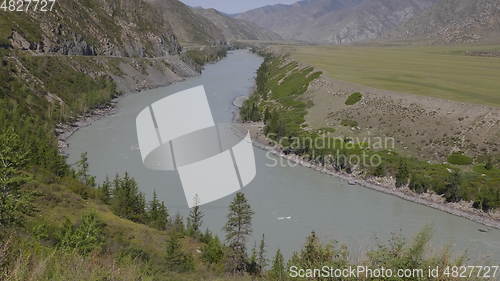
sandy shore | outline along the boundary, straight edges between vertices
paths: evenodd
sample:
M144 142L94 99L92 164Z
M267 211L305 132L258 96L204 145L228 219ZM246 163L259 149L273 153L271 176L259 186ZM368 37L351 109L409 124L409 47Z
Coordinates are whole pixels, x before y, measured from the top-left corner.
M280 148L269 146L270 140L265 137L262 131L263 127L263 123L242 123L238 123L251 133L254 146L274 154L304 167L312 169L318 172L343 179L348 183L354 186L360 186L395 196L405 200L420 204L458 216L465 218L492 228L500 229L500 219L497 214L486 213L472 207L472 202L446 203L443 197L436 194L428 193L419 194L414 192L408 188L395 188L394 184L395 180L391 178L370 178L366 179L354 175L336 171L332 168L328 168L311 163L299 156L294 154L284 154ZM488 227L477 229L483 231L488 231ZM235 121L238 122L238 119L235 115Z

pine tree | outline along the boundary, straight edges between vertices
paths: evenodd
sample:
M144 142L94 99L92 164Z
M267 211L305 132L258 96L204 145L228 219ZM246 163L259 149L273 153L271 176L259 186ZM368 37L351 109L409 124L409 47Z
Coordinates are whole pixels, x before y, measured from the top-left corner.
M208 242L202 249L202 260L206 263L211 265L212 264L216 264L222 261L223 255L224 257L223 247L218 237L214 236L216 237L210 237Z
M149 203L148 214L147 212L148 221L148 225L160 230L165 230L167 226L168 218L168 211L166 207L163 202L160 203L157 197L157 194L155 190L153 194L153 200Z
M105 181L99 187L99 196L102 201L106 204L109 204L111 200L112 191L111 188L111 183L108 177L106 177Z
M261 272L265 269L268 264L267 263L266 253L265 246L266 248L265 241L265 236L266 235L262 234L262 238L260 242L258 252L257 263Z
M278 249L274 258L270 274L271 279L275 281L281 281L286 280L286 274L285 263L283 255L282 255L280 250Z
M246 262L247 258L246 253L246 245L247 237L252 233L251 223L253 214L254 214L243 193L238 192L229 207L229 213L227 217L227 222L224 228L226 235L225 239L231 251L228 260L228 270L233 273L238 272L242 272L246 270Z
M183 272L192 271L194 268L194 263L193 258L190 254L186 254L183 250L180 242L180 238L178 233L173 233L167 241L167 245L165 258L165 262L168 270L178 272Z
M88 156L87 152L83 152L85 153L81 153L81 158L77 163L77 172L76 174L79 180L83 183L90 186L95 186L95 177L89 175L89 169Z
M169 213L167 208L164 202L162 201L159 207L158 214L159 214L158 218L158 222L159 222L162 229L166 229L168 225L169 219Z
M178 213L177 213L172 223L173 227L175 232L179 233L180 235L184 235L185 233L185 227L183 217Z
M260 271L257 260L257 250L256 243L252 249L249 260L248 261L246 266L246 270L249 274L254 275L256 275L260 273Z
M189 231L191 236L197 237L201 234L200 231L202 223L203 214L200 208L199 203L199 199L198 195L195 195L194 202L194 206L191 210L189 216L189 220L190 226L187 231Z
M401 159L397 174L396 175L396 187L398 188L403 186L407 184L409 179L409 170L406 161L402 160Z
M144 222L146 214L145 211L146 204L145 199L143 194L139 192L138 187L136 181L127 174L126 172L123 178L116 177L114 181L113 198L112 196L111 205L113 212L119 216L138 222Z
M31 192L23 191L20 190L21 186L28 180L27 176L21 171L26 168L29 161L30 150L24 145L21 138L16 134L11 127L0 134L0 228L13 225L19 225L23 223L25 215L33 213L32 196Z

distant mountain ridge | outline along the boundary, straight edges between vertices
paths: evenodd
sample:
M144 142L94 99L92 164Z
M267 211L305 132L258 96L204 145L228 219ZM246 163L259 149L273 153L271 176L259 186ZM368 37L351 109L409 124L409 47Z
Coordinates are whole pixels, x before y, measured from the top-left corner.
M253 23L243 20L233 18L215 9L205 9L197 7L198 8L192 8L195 14L199 15L205 18L215 25L222 33L225 39L229 41L240 40L258 40L271 41L282 40L281 36L276 33L260 27Z
M395 28L434 4L438 0L304 0L291 5L277 5L260 8L237 15L236 18L246 20L267 28L279 34L286 39L296 40L319 43L336 44L344 44L378 38L385 32Z
M484 34L500 34L500 0L479 0L475 1L467 0L304 0L290 5L279 4L255 9L236 15L236 18L252 22L262 27L267 28L279 34L285 39L327 44L346 44L374 39L388 38L399 40L410 40L417 38L440 40L444 42L475 42L485 38Z
M494 41L498 42L500 38L500 0L441 0L432 7L418 16L413 18L396 30L390 33L387 37L392 39L415 40L428 40L439 43L468 43L482 41Z

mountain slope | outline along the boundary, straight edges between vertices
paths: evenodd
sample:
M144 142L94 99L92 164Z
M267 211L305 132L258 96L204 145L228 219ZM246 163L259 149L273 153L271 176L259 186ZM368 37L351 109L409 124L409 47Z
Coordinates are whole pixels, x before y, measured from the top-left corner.
M260 8L237 15L236 18L247 20L276 32L286 39L290 39L322 43L339 44L350 43L380 37L383 33L396 27L428 8L438 0L305 0L291 5L277 5Z
M13 47L43 53L56 53L64 55L90 55L151 57L179 53L180 47L168 22L164 21L157 10L141 1L134 1L130 0L118 1L91 0L89 1L62 1L57 3L53 12L47 13L30 12L26 13L3 13L0 19L1 26L0 39L6 46L10 40Z
M281 40L281 37L277 34L271 31L269 31L250 22L244 20L232 18L221 13L214 9L193 8L193 11L197 14L207 19L215 25L220 30L221 30L226 40L230 41L237 40L259 40L270 41Z
M169 23L175 34L180 42L190 44L195 43L201 43L207 45L211 45L223 43L225 40L224 36L220 30L211 22L205 18L197 15L189 7L177 0L144 0L148 3L162 14L163 19Z
M465 0L442 0L421 15L410 20L388 36L393 39L416 40L430 40L435 42L448 43L458 43L494 40L499 38L500 30L500 1L496 0L477 0L473 1Z

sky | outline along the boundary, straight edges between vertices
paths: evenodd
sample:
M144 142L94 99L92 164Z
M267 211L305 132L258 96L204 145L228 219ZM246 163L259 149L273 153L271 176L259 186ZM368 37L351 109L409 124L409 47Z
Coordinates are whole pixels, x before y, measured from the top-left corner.
M206 8L214 8L220 11L227 13L237 13L264 6L283 3L284 4L289 4L299 1L297 0L180 0L188 5L195 7L200 6Z

